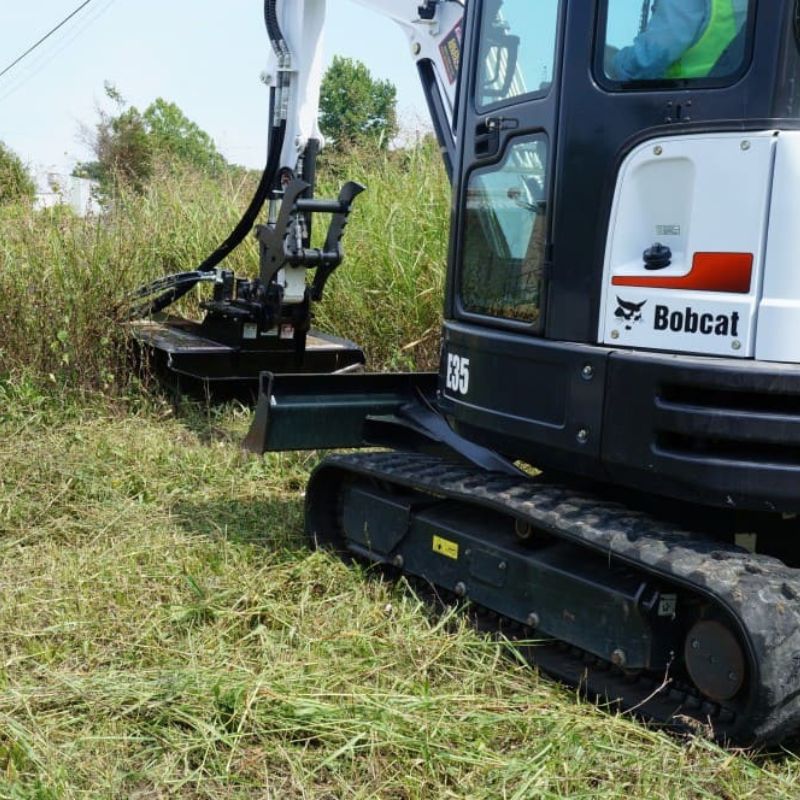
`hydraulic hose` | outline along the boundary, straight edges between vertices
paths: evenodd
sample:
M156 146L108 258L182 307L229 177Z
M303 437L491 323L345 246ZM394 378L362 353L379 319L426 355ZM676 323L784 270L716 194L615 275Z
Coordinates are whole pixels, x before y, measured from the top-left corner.
M192 271L162 278L135 291L130 299L134 300L158 294L153 300L136 305L130 309L129 318L136 319L160 312L187 294L210 273L241 244L253 228L272 188L276 185L286 130L285 105L281 96L272 105L268 160L253 197L242 217L228 237ZM264 0L264 14L266 27L272 45L283 68L290 55L278 22L277 13L277 0ZM281 69L279 80L283 80L286 73ZM287 88L279 83L279 94Z
M209 272L214 270L245 238L249 234L275 183L280 164L280 158L283 146L286 126L285 121L281 121L279 127L273 130L268 161L251 202L240 221L225 241L196 268L199 272Z
M282 121L279 128L274 133L267 163L252 200L238 224L224 242L190 273L181 273L175 276L168 276L140 288L133 294L133 298L142 298L161 291L161 293L149 303L143 303L131 310L130 318L134 319L158 313L171 305L191 291L202 280L201 275L212 273L219 264L239 246L252 229L259 214L265 203L271 189L275 184L280 164L280 158L285 132L285 121ZM188 275L195 275L195 277L178 281L174 279ZM163 292L164 282L172 284Z
M127 316L130 320L139 319L149 315L166 306L162 305L169 297L171 302L177 299L176 294L185 288L187 291L202 282L212 282L217 279L213 272L204 272L194 271L169 275L140 288L126 298L129 305ZM155 299L147 299L158 293L159 297Z

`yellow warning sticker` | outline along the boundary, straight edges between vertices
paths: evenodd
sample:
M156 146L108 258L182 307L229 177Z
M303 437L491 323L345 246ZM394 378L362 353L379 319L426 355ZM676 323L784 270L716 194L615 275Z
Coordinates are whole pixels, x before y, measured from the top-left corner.
M433 551L450 559L457 560L459 553L459 547L457 542L447 540L438 536L433 536Z

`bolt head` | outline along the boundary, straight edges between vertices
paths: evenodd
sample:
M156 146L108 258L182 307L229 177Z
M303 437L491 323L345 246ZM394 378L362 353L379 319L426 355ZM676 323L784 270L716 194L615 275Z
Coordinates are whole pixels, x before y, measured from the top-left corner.
M741 150L743 151L747 151L751 149L751 142L747 140L745 140L741 142Z
M594 375L594 370L592 365L586 364L582 369L581 374L583 379L588 381L592 379Z
M691 643L691 648L695 650L700 649L701 644L699 640L697 639L693 639Z
M457 597L461 598L465 597L467 593L467 589L465 583L459 581L454 588L455 593Z
M404 564L404 559L402 555L398 554L394 558L392 562L393 566L399 569L403 568Z
M655 156L659 156L663 154L663 147L659 145L655 146L653 151Z
M526 619L526 623L529 627L535 629L539 627L540 621L539 615L535 612L531 612Z
M610 336L612 340L616 340L620 338L620 334L618 330L614 329L616 330L612 330Z
M742 342L738 340L734 340L732 343L732 349L735 351L740 351L742 347Z
M578 431L577 436L577 441L581 444L586 444L590 438L590 434L588 429L584 428Z
M612 652L611 656L611 660L614 665L620 667L624 667L626 663L626 656L625 652L621 649L617 649Z
M415 42L412 46L412 53L415 57L416 56L420 55L422 48L420 43L419 42Z

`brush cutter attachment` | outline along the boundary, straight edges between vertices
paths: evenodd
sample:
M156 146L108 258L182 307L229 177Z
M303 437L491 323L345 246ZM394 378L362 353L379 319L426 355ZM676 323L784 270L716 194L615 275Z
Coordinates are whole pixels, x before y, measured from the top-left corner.
M311 331L312 303L321 300L328 280L343 259L342 238L354 200L365 188L353 181L345 184L336 200L314 199L311 184L284 173L282 191L272 196L268 223L255 227L260 249L260 268L258 278L242 278L223 268L211 273L185 273L160 280L137 292L138 309L147 308L147 298L155 294L161 297L181 291L186 283L213 282L212 298L201 303L206 315L201 323L163 315L130 323L137 350L164 381L181 392L222 399L233 397L255 399L260 372L331 373L361 369L365 360L362 350L350 341ZM311 231L316 214L327 214L331 216L323 247L311 247ZM309 270L314 270L313 281L306 280Z
M317 159L322 143L316 119L322 75L315 53L319 52L323 4L301 4L279 0L264 0L264 19L271 49L265 81L270 87L270 123L266 166L248 208L228 237L193 270L170 275L139 289L126 303L137 355L156 368L162 379L182 392L200 392L207 397L256 398L261 372L328 373L357 370L364 364L364 354L354 343L311 331L312 303L321 301L327 281L343 259L341 242L354 199L365 189L354 181L345 184L336 200L314 198ZM254 229L259 243L260 265L258 277L239 277L224 262ZM161 314L201 283L213 284L212 296L199 304L206 313L201 323ZM316 215L330 215L329 225L321 247L312 247L312 228ZM256 225L266 203L268 207L265 224Z

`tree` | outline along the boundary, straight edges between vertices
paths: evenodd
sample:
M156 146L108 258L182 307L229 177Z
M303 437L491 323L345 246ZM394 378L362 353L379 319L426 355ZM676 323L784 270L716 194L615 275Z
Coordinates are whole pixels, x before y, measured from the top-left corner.
M226 164L225 160L217 150L212 138L195 123L188 119L176 104L158 98L143 112L143 119L155 152L173 157L178 160L214 174L220 173Z
M102 194L109 195L120 181L136 191L142 191L152 176L153 172L153 149L141 114L135 107L120 112L114 117L103 111L91 144L96 160L79 164L73 172L74 176L89 178L99 183Z
M117 104L117 114L100 111L100 120L88 138L96 160L79 164L73 174L99 181L102 194L109 195L120 181L137 191L142 191L152 177L157 161L188 165L215 174L226 166L226 161L217 150L211 137L185 115L177 105L158 98L141 113L135 106L127 107L127 103L113 85L106 84L106 96Z
M28 170L19 157L7 146L0 142L0 204L4 204L24 200L29 202L33 200L36 191L34 182Z
M351 59L335 56L322 81L320 104L320 124L323 132L337 148L363 144L373 144L386 149L398 130L396 107L396 88L390 81L374 79L364 63Z

